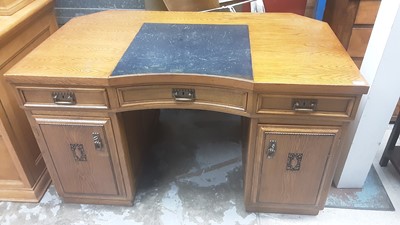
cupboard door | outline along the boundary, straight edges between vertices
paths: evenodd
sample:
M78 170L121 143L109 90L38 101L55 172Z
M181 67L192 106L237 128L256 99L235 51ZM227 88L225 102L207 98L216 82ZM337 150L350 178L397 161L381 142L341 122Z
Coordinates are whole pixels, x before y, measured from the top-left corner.
M114 163L116 152L113 142L112 135L112 130L109 119L83 120L52 119L40 118L36 118L43 136L48 151L49 159L47 163L51 163L52 173L52 178L57 179L56 186L61 196L74 197L85 197L94 198L99 195L104 196L116 196L121 194L118 183L118 163ZM106 135L111 133L111 136Z
M339 130L335 128L288 126L259 125L256 155L262 161L256 165L255 175L256 194L255 199L256 203L299 205L317 205L318 198L321 188L324 175L327 169L327 164L329 156L334 146Z

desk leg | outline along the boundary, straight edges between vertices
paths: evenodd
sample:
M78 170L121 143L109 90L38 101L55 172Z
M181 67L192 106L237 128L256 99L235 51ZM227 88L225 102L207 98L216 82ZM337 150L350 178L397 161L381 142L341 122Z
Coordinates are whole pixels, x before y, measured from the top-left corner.
M242 152L242 156L243 168L245 169L244 174L244 198L246 209L251 201L252 186L253 168L254 162L255 148L257 133L257 129L258 119L251 119L242 117L242 127L243 135L242 139L243 141Z

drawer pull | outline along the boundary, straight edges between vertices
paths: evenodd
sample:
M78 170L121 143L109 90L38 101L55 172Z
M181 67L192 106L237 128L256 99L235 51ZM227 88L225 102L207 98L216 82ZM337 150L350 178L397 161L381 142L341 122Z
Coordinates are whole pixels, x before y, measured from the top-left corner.
M273 158L277 150L277 141L275 140L270 140L269 142L269 146L267 150L266 149L267 158L269 159Z
M53 92L52 95L53 100L54 104L61 105L74 105L76 104L76 100L75 95L73 92Z
M173 97L175 101L182 102L191 102L195 101L195 89L181 89L173 88L172 91L172 97Z
M317 104L317 100L305 99L294 99L293 102L293 109L294 111L303 112L313 112L316 110Z

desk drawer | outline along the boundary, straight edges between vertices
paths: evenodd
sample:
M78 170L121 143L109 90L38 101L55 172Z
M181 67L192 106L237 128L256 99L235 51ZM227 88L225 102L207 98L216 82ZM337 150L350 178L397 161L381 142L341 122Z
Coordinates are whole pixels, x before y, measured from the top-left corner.
M264 114L291 115L308 115L330 117L335 117L348 118L352 117L353 108L356 101L356 97L336 96L307 96L285 95L277 95L259 94L257 102L257 113Z
M168 85L160 85L156 86L152 85L153 86L147 86L123 88L118 88L118 98L122 107L135 106L145 106L150 104L156 106L172 106L179 104L183 104L189 108L194 105L203 105L213 107L221 107L227 109L231 109L245 111L247 102L247 92L245 91L230 89L213 87L197 86L186 86L176 85L172 86ZM185 98L180 99L173 97L173 91L180 91L178 90L189 91L194 91L194 96L192 100Z
M101 109L108 109L109 107L108 98L105 89L101 89L71 88L70 89L58 88L32 87L17 87L21 97L23 105L26 107L30 107L71 108Z

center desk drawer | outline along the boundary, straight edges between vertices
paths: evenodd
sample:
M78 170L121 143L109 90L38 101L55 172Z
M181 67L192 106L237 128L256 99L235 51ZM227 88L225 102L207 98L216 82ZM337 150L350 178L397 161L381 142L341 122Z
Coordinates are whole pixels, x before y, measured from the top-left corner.
M308 96L286 95L279 95L259 94L257 102L257 113L264 114L289 115L308 115L330 117L334 117L349 118L353 116L352 113L357 98L350 96Z
M154 85L150 86L145 86L121 88L118 89L118 95L121 107L127 107L131 106L144 107L147 105L158 105L160 106L168 104L173 105L177 104L196 105L204 105L212 107L221 107L221 108L245 111L247 102L247 93L246 91L223 88L199 86L182 86L178 85L174 86L166 85ZM181 99L174 97L173 91L180 91L181 89L184 93L184 98ZM185 95L185 91L189 92L193 92L193 99L191 100Z
M95 109L109 109L109 104L107 94L105 89L99 88L57 88L35 87L17 87L19 93L21 97L23 105L26 107L39 107L62 108L72 108Z

